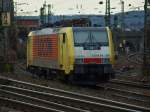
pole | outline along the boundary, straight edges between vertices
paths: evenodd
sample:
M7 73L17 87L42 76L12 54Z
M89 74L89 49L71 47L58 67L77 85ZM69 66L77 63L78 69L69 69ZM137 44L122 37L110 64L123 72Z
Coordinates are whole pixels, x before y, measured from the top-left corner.
M52 13L53 4L49 4L48 7L48 23L50 23L52 18L51 19Z
M5 62L6 62L10 61L8 59L8 28L6 28L8 27L4 28L4 57L5 55L4 59L5 57Z
M42 26L44 22L43 21L43 7L41 7L40 10L40 20Z
M3 0L0 0L0 28L2 24L2 18L3 6Z
M105 18L105 26L106 26L110 27L111 25L111 21L110 8L110 0L106 0L106 5Z
M121 4L121 20L120 21L121 25L121 29L122 35L121 40L123 47L123 53L126 53L126 49L125 46L126 42L125 37L125 27L124 16L125 18L124 11L124 1L122 0L120 0Z
M43 5L44 10L43 8L44 12L43 10L44 13L44 24L48 23L47 22L46 9L46 0L44 4Z
M150 46L147 44L150 44L150 38L148 36L148 16L150 12L148 12L148 6L150 6L150 3L148 3L148 0L145 0L144 11L145 15L144 16L144 43L143 58L143 80L141 81L148 81L148 78L150 74L150 61L149 59L150 55L149 57L150 50Z
M48 7L48 23L50 23L50 21L51 17L50 19L51 13L51 4L49 4Z
M121 16L122 14L121 21L121 25L123 32L124 30L124 26L125 28L124 24L125 26L124 17L124 1L121 0Z
M9 69L14 67L13 66L12 61L15 61L13 60L12 59L13 56L12 51L12 44L17 44L15 43L10 43L11 39L10 37L13 35L11 35L12 29L10 28L12 28L14 17L13 19L14 15L14 11L13 0L0 0L0 8L1 28L2 28L1 32L3 32L2 36L3 38L3 53L2 51L3 57L3 62L1 64L3 65L1 66L2 68L3 73L4 71L8 72L12 71Z

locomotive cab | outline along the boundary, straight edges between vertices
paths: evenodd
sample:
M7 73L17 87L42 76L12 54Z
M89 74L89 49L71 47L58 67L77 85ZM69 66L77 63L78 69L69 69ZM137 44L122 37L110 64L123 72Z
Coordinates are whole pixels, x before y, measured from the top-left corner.
M112 38L110 32L108 28L90 27L85 28L79 27L81 28L73 28L74 47L74 55L75 60L74 67L74 74L76 74L75 79L79 79L83 81L82 78L84 78L88 81L88 79L93 80L88 82L93 82L96 83L101 81L105 81L112 77L113 73L113 67L112 67L114 59L113 55L113 49ZM79 77L80 75L80 79Z

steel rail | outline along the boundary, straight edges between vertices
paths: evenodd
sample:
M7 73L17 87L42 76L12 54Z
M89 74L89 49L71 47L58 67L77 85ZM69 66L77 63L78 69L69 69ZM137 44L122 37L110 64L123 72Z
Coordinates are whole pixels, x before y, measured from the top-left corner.
M143 103L146 104L144 103L149 104L149 101L145 101L141 99L137 99L136 97L131 96L127 96L119 94L115 94L117 93L111 95L119 97L121 97L126 99L130 99L136 101L140 101L140 103Z
M22 110L26 112L29 112L30 109L30 112L64 112L59 110L48 108L41 106L36 105L24 102L16 100L6 98L2 97L0 97L0 105L1 107L14 108L20 110Z
M120 93L124 95L128 95L129 97L129 95L134 97L132 98L136 97L138 101L139 99L139 102L141 98L141 102L143 99L143 101L148 102L150 103L150 95L148 94L143 93L139 92L136 92L123 89L125 88L121 89L117 87L114 87L110 85L109 87L109 85L105 86L100 86L100 85L97 87L104 88L106 90L110 90L116 92L116 93Z
M45 103L49 103L45 101L47 100L48 101L54 102L58 101L56 102L62 103L66 105L68 105L68 104L74 107L79 108L84 108L84 110L88 111L88 110L96 112L102 111L109 112L121 112L119 111L124 112L139 112L141 111L133 110L125 108L118 107L105 104L100 104L93 102L86 101L72 98L69 98L61 96L49 94L46 94L33 91L29 91L24 89L18 89L17 92L19 92L19 93L7 91L5 90L0 90L0 91L3 96L7 96L6 95L12 98L12 97L16 99L17 98L18 100L18 98L24 101L25 100L28 98L30 98L30 102L33 103L38 102L39 105L45 106L46 104ZM69 110L68 112L73 112ZM24 94L19 94L22 93ZM36 95L36 99L35 97ZM44 105L43 104L44 101ZM47 105L48 106L50 104Z
M144 89L150 89L150 85L146 84L142 84L134 82L121 80L115 79L111 80L108 82L113 83L125 85L131 86Z
M18 84L24 86L25 88L25 85L29 87L26 87L31 89L36 88L36 90L38 90L49 93L53 94L57 94L73 98L80 99L93 102L101 103L105 104L114 105L120 107L126 108L127 107L134 110L145 111L150 111L150 109L148 108L143 107L139 106L132 105L124 103L119 102L106 99L94 97L86 95L79 94L70 92L67 92L62 90L51 88L41 86L27 83L18 81L17 81L12 80L8 79L13 82L10 83L14 85L13 83L17 83L16 85Z
M48 108L54 109L55 111L55 109L66 112L80 112L78 111L83 112L88 112L86 109L86 111L84 110L72 107L60 104L45 100L37 98L38 97L32 97L36 94L29 96L31 95L26 95L24 94L28 92L24 91L19 90L21 91L19 92L23 92L22 94L13 92L12 91L8 91L0 89L0 96L3 97L4 97L17 100L20 101L32 104L45 107ZM32 92L29 94L33 94Z
M107 87L103 87L107 89L114 90L114 91L118 91L126 94L134 95L134 97L137 97L138 98L139 97L140 99L143 99L143 101L146 101L150 103L150 94L148 92L149 91L150 85L149 86L148 85L145 86L145 85L142 85L138 83L132 82L131 81L123 81L123 80L114 79L114 80L110 81L110 83L108 83ZM122 86L123 85L123 86L127 86L128 88L131 87L130 90L125 90L125 89L123 89L120 87L119 88L121 88L121 89L118 89L118 86ZM133 91L133 89L137 89L138 91ZM114 86L117 86L117 87L114 87ZM115 85L113 85L114 83ZM138 90L139 88L140 90ZM119 84L119 85L116 84Z

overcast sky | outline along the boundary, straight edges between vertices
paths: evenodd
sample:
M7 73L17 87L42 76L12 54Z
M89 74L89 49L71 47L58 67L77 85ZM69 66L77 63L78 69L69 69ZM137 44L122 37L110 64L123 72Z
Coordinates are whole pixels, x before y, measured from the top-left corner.
M105 12L105 3L106 0L14 0L15 3L16 1L18 5L16 6L17 8L17 14L20 15L38 15L40 14L39 10L42 6L44 2L45 1L46 1L47 4L53 4L53 8L52 10L55 15L65 15L70 14L68 15L79 14L104 14ZM138 8L134 8L139 6L140 10L143 10L144 0L124 0L125 4L125 11L138 10L139 10ZM111 12L116 13L121 11L121 7L120 0L110 0L111 2L111 8L117 8L115 9L111 9ZM104 4L100 5L99 2L99 1L103 1L104 3ZM26 3L22 5L19 4L22 3ZM36 9L39 12L35 12ZM128 6L130 4L133 6Z

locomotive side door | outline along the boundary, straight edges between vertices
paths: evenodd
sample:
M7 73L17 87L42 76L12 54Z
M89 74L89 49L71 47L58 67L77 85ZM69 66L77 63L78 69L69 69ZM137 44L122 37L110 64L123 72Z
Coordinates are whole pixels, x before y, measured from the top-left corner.
M60 47L60 68L64 70L65 70L66 66L66 35L67 34L63 33L61 34L60 35L60 45L59 43Z

